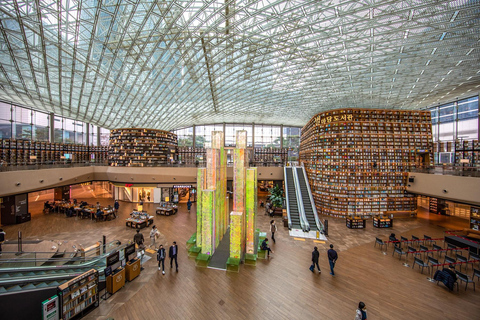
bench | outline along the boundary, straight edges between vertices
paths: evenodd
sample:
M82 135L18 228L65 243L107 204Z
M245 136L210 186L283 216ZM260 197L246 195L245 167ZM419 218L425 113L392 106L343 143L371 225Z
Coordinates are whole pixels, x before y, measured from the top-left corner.
M240 259L239 258L235 258L229 257L227 260L227 271L234 272L239 272Z
M196 262L196 266L201 267L207 267L211 257L210 255L201 253L198 253L198 254L195 260Z
M194 257L196 258L201 251L201 248L199 247L193 246L188 249L188 256L190 257Z
M189 249L194 246L196 245L196 233L194 233L186 243L187 250L188 249Z
M255 266L256 265L257 255L253 254L246 253L245 256L245 264L247 265L251 265Z

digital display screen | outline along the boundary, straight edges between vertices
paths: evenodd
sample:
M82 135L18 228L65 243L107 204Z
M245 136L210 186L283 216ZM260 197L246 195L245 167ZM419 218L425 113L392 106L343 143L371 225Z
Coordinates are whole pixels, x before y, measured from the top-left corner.
M125 246L125 256L128 257L133 253L135 253L135 245L133 242L132 244L127 246L126 248Z
M118 261L118 264L120 259L119 256L119 252L115 252L108 256L106 260L107 260L106 263L107 267L110 266L112 266L117 263ZM114 270L117 269L112 267L112 270Z

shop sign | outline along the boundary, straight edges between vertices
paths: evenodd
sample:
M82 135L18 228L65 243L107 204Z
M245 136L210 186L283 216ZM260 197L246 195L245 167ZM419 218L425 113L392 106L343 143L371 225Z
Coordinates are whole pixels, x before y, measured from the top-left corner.
M133 187L133 184L125 184L125 187L130 188L128 187Z
M42 320L57 320L59 319L58 300L58 296L56 295L42 302Z
M173 188L192 188L192 185L173 185Z

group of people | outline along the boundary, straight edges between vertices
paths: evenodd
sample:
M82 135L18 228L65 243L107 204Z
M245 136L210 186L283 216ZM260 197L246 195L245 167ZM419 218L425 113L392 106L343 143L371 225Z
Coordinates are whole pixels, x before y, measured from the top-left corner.
M334 270L335 265L338 258L338 254L337 253L333 248L333 244L330 244L330 249L327 251L328 261L329 259L330 273L333 277L335 275ZM319 266L319 254L318 247L314 247L314 249L312 253L312 264L309 269L313 273L316 265L319 274L320 272L321 274L321 270Z
M158 270L162 272L163 276L165 273L165 268L164 263L166 256L166 251L161 243L157 251ZM175 240L169 249L170 267L173 268L173 262L175 262L176 272L178 272L178 263L177 259L178 255L178 247ZM134 241L141 253L141 258L143 259L144 252L145 248L145 240L143 235L138 228L134 237ZM150 247L154 247L156 249L155 243L160 234L160 233L154 224L151 231L150 236L151 242Z
M84 201L79 202L78 204L77 199L73 199L73 200L69 202L65 208L65 215L68 217L73 217L76 213L85 216L89 217L91 215L92 220L95 218L99 219L103 217L105 221L106 218L99 202L96 203L94 213L87 209L88 203ZM50 213L54 211L57 205L55 202L51 203L47 200L44 204L44 213ZM107 206L107 210L113 209L113 218L115 219L119 209L120 205L117 199L115 202L113 208L109 205ZM75 207L79 207L79 209L75 209Z

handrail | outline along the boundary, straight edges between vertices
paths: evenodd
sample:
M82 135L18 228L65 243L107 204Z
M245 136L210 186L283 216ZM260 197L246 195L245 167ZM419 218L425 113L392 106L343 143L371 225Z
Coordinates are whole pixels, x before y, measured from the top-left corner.
M307 186L308 193L310 201L314 215L315 221L317 228L319 231L323 231L325 229L324 228L323 224L319 221L318 216L317 210L316 209L315 202L314 202L310 186L308 182L308 178L304 166L302 166L302 170L306 186Z
M291 167L284 167L284 176L286 192L285 193L286 197L286 201L287 205L286 204L287 209L288 225L288 229L291 230L292 228L291 216L290 211L290 205L288 193L288 184L289 182L287 178L287 170L292 170Z
M310 230L310 226L307 219L305 214L305 210L303 206L303 199L300 190L300 184L298 179L297 170L292 170L293 172L295 186L295 190L297 197L297 203L300 215L300 220L303 232L304 231L309 232Z

